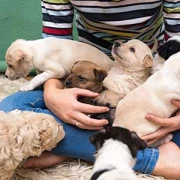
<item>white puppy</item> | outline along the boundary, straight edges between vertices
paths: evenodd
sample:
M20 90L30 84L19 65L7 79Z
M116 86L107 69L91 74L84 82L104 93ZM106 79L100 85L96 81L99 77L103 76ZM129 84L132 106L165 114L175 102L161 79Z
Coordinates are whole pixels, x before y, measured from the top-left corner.
M91 143L95 145L97 151L96 156L95 154L96 160L93 169L93 173L91 179L92 180L136 180L136 176L133 171L133 167L135 163L137 151L141 149L141 150L145 148L146 146L145 142L139 138L135 132L131 132L127 129L126 129L119 127L108 127L110 128L100 130L98 133L92 135L90 138Z
M112 67L112 62L108 56L96 48L90 45L84 43L71 40L62 39L54 38L47 38L43 39L29 41L20 39L13 42L7 50L6 55L7 69L5 74L9 79L13 80L18 78L27 76L31 71L34 67L36 70L38 75L33 78L28 85L24 86L19 90L24 91L32 90L38 86L44 83L47 79L54 78L62 78L67 75L69 75L71 69L74 63L77 61L87 60L95 63L104 69L108 71Z
M103 82L103 86L110 90L114 91L118 93L124 94L124 96L132 90L144 82L150 75L150 68L152 67L153 61L152 53L150 49L146 44L139 40L135 39L122 43L116 42L113 46L112 50L112 54L115 60L115 61L111 69L108 73L107 77L105 78Z
M119 126L124 127L136 132L140 136L146 135L153 132L157 130L160 126L149 121L145 117L146 114L149 113L159 117L170 117L178 108L172 104L170 100L175 99L180 100L180 52L171 56L165 63L162 69L161 69L150 77L146 82L135 89L128 94L124 99L120 100L117 106L115 114L114 126Z

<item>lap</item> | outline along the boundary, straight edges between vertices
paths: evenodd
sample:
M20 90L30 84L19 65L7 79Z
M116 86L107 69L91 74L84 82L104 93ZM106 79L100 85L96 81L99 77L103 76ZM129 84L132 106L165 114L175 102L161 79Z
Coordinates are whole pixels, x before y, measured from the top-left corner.
M65 132L65 138L61 141L58 144L51 152L58 155L62 155L77 158L84 159L90 161L94 161L94 156L95 150L94 146L90 143L89 138L89 136L95 131L84 130L80 129L75 126L68 124L64 123L61 119L58 118L48 110L45 104L43 96L43 91L41 90L37 90L33 91L23 92L18 92L11 95L7 97L2 101L0 103L0 110L7 112L11 111L15 109L23 110L32 111L40 113L46 113L52 115L53 115L57 122L62 124L64 128ZM180 131L176 131L174 134L174 138L173 140L176 144L180 145ZM143 152L145 160L147 157L147 161L151 160L151 155L146 155L149 153L145 153L150 150L147 150ZM154 160L155 164L158 157L157 156ZM144 159L142 158L137 158L140 159Z
M13 94L7 97L0 102L0 110L7 112L17 109L24 111L33 111L39 113L46 113L51 115L55 118L57 122L62 124L64 128L65 132L65 136L63 140L59 142L57 146L52 151L52 153L59 155L69 156L71 157L84 159L90 161L94 161L94 159L93 155L95 151L95 150L94 146L90 143L89 138L89 136L95 131L84 130L80 129L75 126L68 124L64 123L61 119L57 118L53 113L48 110L45 104L43 96L43 91L41 90L34 90L36 91L18 92Z

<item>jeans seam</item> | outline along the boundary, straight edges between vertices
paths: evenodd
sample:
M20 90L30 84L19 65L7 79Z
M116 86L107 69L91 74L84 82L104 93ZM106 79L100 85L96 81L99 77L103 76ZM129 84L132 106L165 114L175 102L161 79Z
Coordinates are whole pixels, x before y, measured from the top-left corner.
M153 149L152 153L151 153L151 157L147 166L146 166L144 173L148 173L148 174L151 174L152 173L152 168L151 165L152 165L152 163L155 159L157 164L157 158L155 158L157 152L157 149ZM149 170L149 169L151 169ZM150 170L151 170L151 171Z

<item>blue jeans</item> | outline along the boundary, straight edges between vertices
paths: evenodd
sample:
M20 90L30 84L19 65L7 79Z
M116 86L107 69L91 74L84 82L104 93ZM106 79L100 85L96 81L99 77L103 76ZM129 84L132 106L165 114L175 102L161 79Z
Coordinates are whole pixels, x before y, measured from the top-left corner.
M90 143L89 138L90 135L96 131L92 131L80 129L75 126L68 124L64 123L63 121L59 119L53 114L48 110L44 102L43 93L43 91L39 90L33 90L35 91L22 92L18 92L7 97L2 101L0 103L0 110L7 112L17 109L24 111L33 111L39 113L46 113L52 115L53 115L57 122L63 125L65 131L65 135L64 139L60 141L56 147L51 152L57 155L67 156L69 157L78 158L90 161L94 161L94 156L95 150L94 146ZM141 151L138 152L137 157L136 166L135 164L134 170L144 173L151 174L156 164L159 154L159 152L157 148L146 148L145 150ZM176 132L175 132L173 141L180 145L180 132L178 131Z

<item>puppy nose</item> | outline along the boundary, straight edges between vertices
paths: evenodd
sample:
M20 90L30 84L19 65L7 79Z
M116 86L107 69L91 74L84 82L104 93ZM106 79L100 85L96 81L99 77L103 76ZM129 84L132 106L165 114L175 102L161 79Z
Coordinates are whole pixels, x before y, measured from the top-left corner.
M6 78L9 78L7 77L9 76L5 75Z
M114 47L119 47L121 44L119 42L115 42Z

